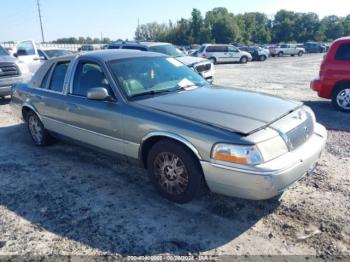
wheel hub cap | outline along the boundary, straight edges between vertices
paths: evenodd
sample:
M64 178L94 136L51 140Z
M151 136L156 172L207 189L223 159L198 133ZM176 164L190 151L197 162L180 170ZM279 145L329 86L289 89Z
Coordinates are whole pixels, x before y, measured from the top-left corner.
M340 107L344 109L350 109L350 88L348 88L343 90L338 94L337 98L337 102Z
M43 132L41 127L37 119L33 116L32 115L29 119L29 128L32 136L34 140L38 143L40 143L42 139L42 132Z
M154 168L158 184L159 184L162 189L169 194L174 195L178 195L183 193L187 189L188 183L188 176L187 171L183 162L179 157L172 153L160 153L155 159L154 164Z

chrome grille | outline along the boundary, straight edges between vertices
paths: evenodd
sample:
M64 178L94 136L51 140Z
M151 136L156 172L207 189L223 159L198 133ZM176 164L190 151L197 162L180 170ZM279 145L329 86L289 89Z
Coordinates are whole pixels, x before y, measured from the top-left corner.
M0 78L9 77L18 76L20 75L19 70L15 64L13 63L0 63Z
M314 132L314 121L312 117L308 114L307 113L307 117L305 121L301 124L295 128L286 133L286 136L288 140L288 145L290 148L290 150L294 150L301 146L302 145L311 137Z
M194 66L195 70L199 73L204 72L211 70L211 64L209 63L205 64L202 64Z

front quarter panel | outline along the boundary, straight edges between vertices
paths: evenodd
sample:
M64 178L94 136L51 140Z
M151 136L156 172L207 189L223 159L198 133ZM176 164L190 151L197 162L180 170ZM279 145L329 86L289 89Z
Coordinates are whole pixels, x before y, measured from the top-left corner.
M250 144L250 142L243 139L240 135L219 129L214 127L199 123L156 110L148 108L144 106L138 105L134 102L130 102L126 111L123 125L125 129L125 140L135 143L139 143L141 147L143 142L152 135L156 135L161 133L172 134L181 138L190 143L198 152L202 160L206 161L210 161L210 156L213 145L219 142L246 144ZM128 130L132 130L132 132L128 132Z

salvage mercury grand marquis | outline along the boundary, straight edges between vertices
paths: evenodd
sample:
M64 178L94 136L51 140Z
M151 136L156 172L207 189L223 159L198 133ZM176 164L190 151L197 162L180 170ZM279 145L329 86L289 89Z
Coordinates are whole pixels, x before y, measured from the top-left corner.
M180 203L188 202L197 195L201 187L206 184L211 191L225 195L256 200L268 199L279 195L314 167L325 145L327 134L325 128L316 122L314 113L301 103L252 92L215 86L211 85L195 72L173 58L157 53L126 50L95 51L74 57L63 57L47 61L27 84L17 84L12 90L12 106L15 111L27 123L29 132L35 144L41 146L49 144L53 137L66 138L112 153L134 163L138 163L149 171L151 180L158 192L165 198Z

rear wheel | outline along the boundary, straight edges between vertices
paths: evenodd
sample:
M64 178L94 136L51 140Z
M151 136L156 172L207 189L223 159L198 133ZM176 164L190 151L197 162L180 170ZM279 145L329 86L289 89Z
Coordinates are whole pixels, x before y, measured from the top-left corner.
M48 132L44 127L38 116L32 111L29 111L26 117L27 122L27 126L32 139L36 146L45 146L51 143L52 142L52 138Z
M218 63L217 62L217 61L215 57L212 57L208 59L214 64Z
M283 56L283 52L279 52L278 55L278 57L282 57Z
M162 140L154 145L149 153L147 162L149 174L152 182L154 186L161 196L171 201L179 203L186 203L191 201L200 191L202 184L202 173L197 159L183 146L174 142L166 140Z
M240 63L245 64L248 62L248 58L245 56L243 56L242 58L241 56Z
M334 107L338 110L344 112L350 113L350 85L343 85L335 88L332 95L332 102Z
M268 58L264 55L261 55L259 58L260 61L264 61Z

